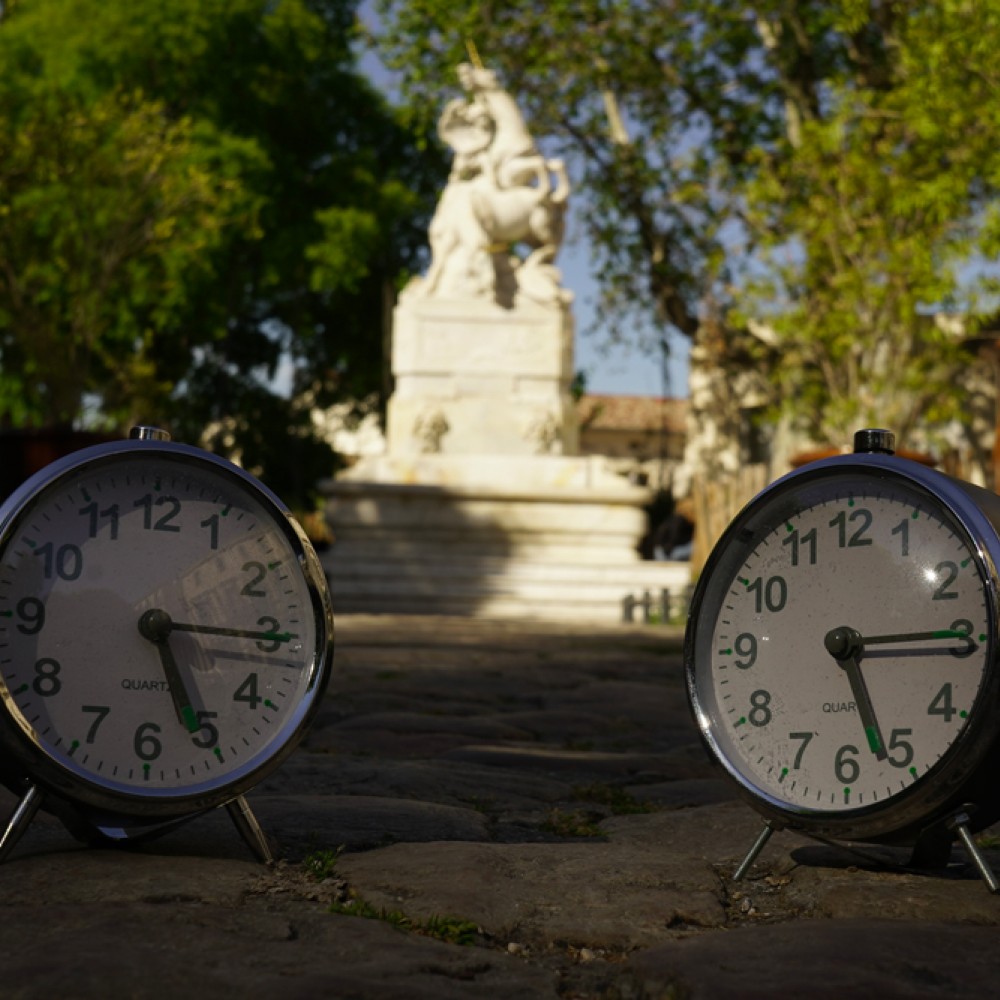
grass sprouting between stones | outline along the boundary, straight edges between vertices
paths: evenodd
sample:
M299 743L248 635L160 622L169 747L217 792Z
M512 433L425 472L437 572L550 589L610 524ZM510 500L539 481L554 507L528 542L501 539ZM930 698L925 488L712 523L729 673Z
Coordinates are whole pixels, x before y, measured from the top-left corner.
M343 846L333 850L325 849L313 851L304 858L303 866L310 877L317 881L322 881L326 879L335 877L337 862L343 850Z
M567 811L557 808L553 808L546 819L541 825L542 830L564 837L605 838L605 833L601 831L592 815L580 810Z
M377 907L352 892L349 899L343 902L332 903L328 911L335 914L353 916L381 921L401 930L423 935L449 943L466 946L476 944L482 935L481 929L473 922L455 917L434 915L424 920L411 917L398 910L389 910L383 907Z
M614 816L650 813L655 810L655 806L651 803L637 799L624 789L619 787L600 784L593 784L586 786L575 786L572 791L574 798L580 801L587 802L606 807Z

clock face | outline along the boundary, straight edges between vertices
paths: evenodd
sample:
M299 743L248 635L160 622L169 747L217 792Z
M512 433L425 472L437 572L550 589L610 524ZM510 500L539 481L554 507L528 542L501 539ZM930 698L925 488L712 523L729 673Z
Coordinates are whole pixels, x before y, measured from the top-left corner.
M781 484L741 515L713 557L688 634L688 684L698 721L710 745L736 779L758 799L794 816L870 815L923 796L966 738L993 661L993 597L976 547L956 518L923 487L903 477L845 469Z
M329 642L325 609L301 541L280 508L232 467L181 446L144 444L84 462L32 495L8 525L0 541L0 697L24 737L64 770L109 794L141 797L201 796L234 786L268 762L295 738L321 689Z

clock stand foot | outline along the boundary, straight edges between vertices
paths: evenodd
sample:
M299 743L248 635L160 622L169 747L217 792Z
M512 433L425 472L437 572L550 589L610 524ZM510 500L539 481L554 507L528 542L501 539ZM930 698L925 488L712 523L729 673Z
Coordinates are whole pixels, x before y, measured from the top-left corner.
M275 858L267 837L258 822L244 796L240 796L225 805L227 810L241 836L259 860L267 865L274 862Z
M968 826L970 818L968 812L963 810L954 814L947 822L947 827L956 834L970 857L980 876L991 893L996 894L1000 891L1000 884L972 837Z
M948 866L955 838L959 840L989 891L994 894L1000 893L1000 883L973 838L969 828L970 816L975 806L966 805L944 820L923 831L917 840L907 867L911 869L942 869Z
M959 839L989 891L994 894L1000 894L1000 883L973 838L969 829L971 807L967 806L955 813L945 821L923 831L915 843L909 863L904 866L887 865L895 870L908 871L915 869L943 869L948 865L954 840ZM734 882L742 881L778 826L769 821L764 826L751 848L732 876ZM838 846L871 863L885 866L887 862L866 855L851 844L811 835L814 840L833 846Z
M109 844L117 846L129 846L166 833L197 817L193 816L142 827L118 825L103 817L99 822L93 817L82 814L53 798L48 808L61 819L71 834L78 839L92 845ZM46 796L36 784L27 787L0 836L0 863L6 858L28 828L41 807ZM241 836L259 860L269 864L275 862L275 855L270 842L243 796L227 803L226 808Z
M750 850L732 876L732 881L738 882L742 880L771 837L777 827L772 822L766 822L763 829L755 841Z
M0 863L5 859L27 829L41 806L44 796L37 785L31 784L27 789L20 800L0 838Z

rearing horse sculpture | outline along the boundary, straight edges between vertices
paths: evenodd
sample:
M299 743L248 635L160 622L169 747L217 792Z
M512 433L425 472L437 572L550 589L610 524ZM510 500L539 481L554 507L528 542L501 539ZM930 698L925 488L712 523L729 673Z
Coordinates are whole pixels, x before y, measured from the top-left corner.
M519 291L539 301L566 300L568 294L559 287L559 276L552 264L563 237L565 208L571 187L562 160L546 160L537 148L514 100L500 87L493 71L463 62L458 69L458 78L471 97L449 101L439 121L438 134L456 151L448 184L441 196L430 227L432 263L427 275L412 291L420 296L489 295L508 305ZM531 250L524 261L510 255L512 246L524 243Z

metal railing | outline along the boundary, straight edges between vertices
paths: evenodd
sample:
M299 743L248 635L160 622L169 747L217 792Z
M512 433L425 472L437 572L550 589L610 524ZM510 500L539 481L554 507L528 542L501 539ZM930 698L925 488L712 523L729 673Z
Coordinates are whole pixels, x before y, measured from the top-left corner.
M646 588L640 595L628 594L621 599L621 622L626 623L661 624L682 624L686 618L694 586L689 584L677 591L662 587L656 595Z

